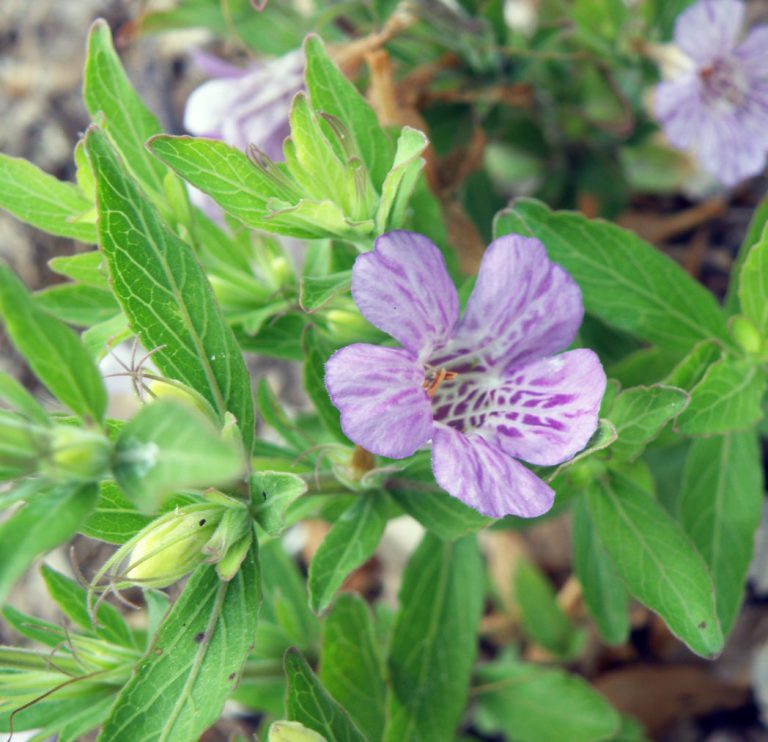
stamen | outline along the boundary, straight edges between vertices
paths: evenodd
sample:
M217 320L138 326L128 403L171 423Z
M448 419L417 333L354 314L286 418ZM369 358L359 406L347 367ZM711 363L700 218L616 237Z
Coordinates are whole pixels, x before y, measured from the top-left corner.
M457 377L458 373L454 371L449 371L444 368L437 369L429 369L428 373L422 385L429 397L432 399L444 381L451 381Z

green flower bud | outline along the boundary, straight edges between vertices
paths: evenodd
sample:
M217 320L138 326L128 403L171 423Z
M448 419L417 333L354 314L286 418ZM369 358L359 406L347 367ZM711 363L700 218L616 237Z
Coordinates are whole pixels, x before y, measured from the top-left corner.
M210 419L218 421L209 403L198 392L179 381L155 379L151 381L148 388L151 396L157 399L170 399L181 403L202 412Z
M272 723L269 729L267 742L326 742L326 739L321 735L298 722L281 720Z
M739 315L732 318L730 322L730 327L731 335L740 347L750 356L757 356L760 352L762 339L758 330L749 318Z
M43 465L43 472L53 479L68 481L96 481L107 475L113 446L104 435L98 432L77 427L61 425L54 428L51 434L48 456Z
M130 555L129 563L124 574L125 579L145 587L163 588L181 579L206 559L203 548L216 530L225 510L220 507L201 508L196 506L187 510L179 509L174 513L159 519L143 530Z
M20 415L6 410L0 410L0 474L5 478L13 478L34 472L38 467L41 455L45 448L45 431L32 425L29 421Z
M224 558L230 548L247 534L250 528L251 518L246 508L227 508L224 512L215 531L203 548L204 552L212 562L219 562Z

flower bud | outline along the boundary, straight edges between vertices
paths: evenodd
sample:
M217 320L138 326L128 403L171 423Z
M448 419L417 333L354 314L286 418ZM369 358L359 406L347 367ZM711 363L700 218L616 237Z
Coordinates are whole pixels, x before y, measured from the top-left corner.
M155 379L151 381L148 388L150 395L154 398L160 398L169 399L180 402L188 407L194 408L204 413L209 419L216 420L210 405L198 392L179 381Z
M203 548L216 530L224 512L221 507L199 508L181 509L170 515L159 519L144 529L133 549L124 576L126 580L137 583L143 587L163 588L179 580L205 560Z
M281 720L272 723L269 729L267 742L325 742L325 738L321 735L298 722L292 721Z
M4 478L13 478L31 473L37 469L44 444L43 434L20 415L6 410L0 410L0 472Z
M111 442L99 432L73 426L60 425L54 428L51 434L48 456L43 465L43 470L50 478L66 481L95 481L101 479L108 473L112 449Z

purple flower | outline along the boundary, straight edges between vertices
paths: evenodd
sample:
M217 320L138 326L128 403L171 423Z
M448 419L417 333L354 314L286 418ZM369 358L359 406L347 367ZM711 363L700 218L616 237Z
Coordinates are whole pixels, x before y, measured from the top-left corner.
M282 159L282 144L290 132L288 120L293 97L303 87L304 57L302 48L268 62L257 63L246 69L238 68L214 57L198 53L196 60L199 66L214 77L197 88L187 100L184 117L184 126L192 135L220 139L243 150L253 143L272 159Z
M657 86L655 108L670 143L677 148L694 151L703 167L725 185L731 186L763 170L768 149L768 26L755 27L740 42L745 6L740 0L700 0L680 15L675 23L674 40L684 62L675 78Z
M431 440L433 473L440 487L481 513L497 518L509 514L532 518L549 510L555 496L551 488L516 460L547 466L567 461L583 448L595 431L606 378L598 358L591 350L579 349L552 356L571 343L584 316L580 290L568 273L550 261L540 241L511 234L493 241L483 257L477 281L460 320L458 296L439 250L423 235L398 230L378 237L373 251L358 257L353 268L352 295L364 318L399 342L402 348L357 344L339 350L326 363L326 385L334 405L341 411L341 427L351 440L376 454L392 458L405 458Z

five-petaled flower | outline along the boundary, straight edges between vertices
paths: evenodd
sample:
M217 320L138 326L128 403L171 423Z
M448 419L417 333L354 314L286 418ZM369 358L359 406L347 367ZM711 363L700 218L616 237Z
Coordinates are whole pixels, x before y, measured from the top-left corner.
M552 489L516 459L545 466L563 463L584 447L596 429L606 378L596 353L584 348L553 355L571 344L584 316L580 289L566 271L550 261L539 240L511 235L494 240L484 255L475 286L460 320L458 295L439 250L424 235L397 230L378 237L374 251L358 256L352 272L352 297L367 320L399 342L402 348L357 344L340 349L327 361L325 381L332 401L340 411L342 429L351 440L374 453L391 458L405 458L432 440L432 468L438 485L484 515L535 517L550 509L554 496Z
M679 52L672 78L657 86L655 104L656 113L671 144L677 148L694 151L703 168L729 187L762 171L768 151L768 26L755 27L741 40L745 7L741 0L700 0L679 16L675 24L674 41Z

